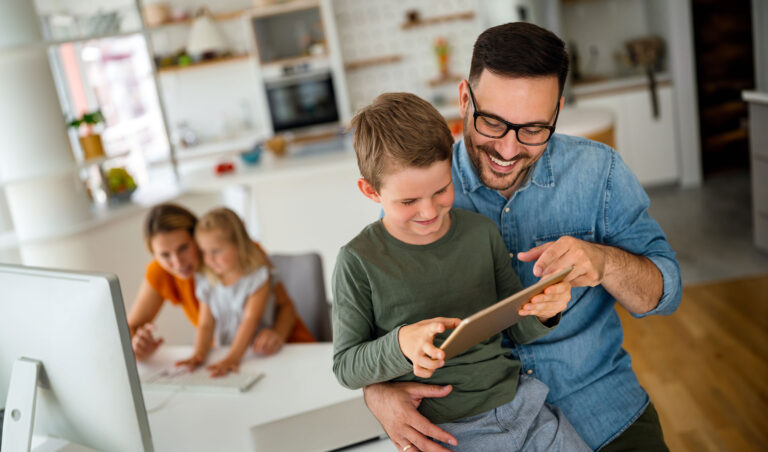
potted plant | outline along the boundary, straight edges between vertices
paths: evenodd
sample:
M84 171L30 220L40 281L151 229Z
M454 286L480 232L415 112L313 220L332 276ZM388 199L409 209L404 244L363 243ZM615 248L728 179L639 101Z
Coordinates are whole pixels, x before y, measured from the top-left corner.
M100 134L94 132L94 126L104 122L104 118L99 109L95 111L84 113L80 118L76 118L69 121L68 126L77 129L80 135L79 139L83 153L83 158L87 160L95 158L103 157L105 154Z

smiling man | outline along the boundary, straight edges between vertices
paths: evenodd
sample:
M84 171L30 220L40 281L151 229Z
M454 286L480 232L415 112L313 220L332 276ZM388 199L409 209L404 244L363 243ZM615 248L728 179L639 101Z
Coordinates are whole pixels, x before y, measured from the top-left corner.
M616 302L636 317L675 312L681 297L680 268L660 226L646 213L650 201L635 177L612 148L583 138L554 134L568 70L568 57L563 42L551 32L529 23L511 23L487 29L476 41L468 80L459 84L459 99L464 122L464 138L454 145L452 173L455 190L454 206L483 214L495 222L509 251L510 263L526 287L536 282L540 277L571 265L575 268L568 278L573 287L571 301L563 314L559 329L527 346L504 341L514 358L521 361L523 373L540 379L550 387L547 402L560 408L591 448L609 451L626 450L650 451L667 450L657 414L631 368L630 356L622 348L623 333L615 307ZM422 417L416 409L423 398L443 397L452 391L450 386L433 386L417 383L391 383L366 386L366 402L396 444L409 444L426 451L445 451L429 437L448 443L455 438Z

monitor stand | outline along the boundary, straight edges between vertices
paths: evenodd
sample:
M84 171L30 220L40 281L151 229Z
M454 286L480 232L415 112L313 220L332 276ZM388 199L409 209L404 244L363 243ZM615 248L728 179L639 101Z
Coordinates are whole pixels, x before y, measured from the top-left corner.
M42 367L42 362L22 357L14 363L10 379L3 423L1 444L3 449L9 451L30 451L32 434L33 429L38 381Z

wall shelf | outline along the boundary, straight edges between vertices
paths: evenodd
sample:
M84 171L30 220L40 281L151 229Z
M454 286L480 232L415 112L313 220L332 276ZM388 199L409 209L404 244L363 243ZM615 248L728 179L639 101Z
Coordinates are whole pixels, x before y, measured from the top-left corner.
M445 84L457 83L461 81L464 77L454 74L449 74L445 75L440 75L439 77L428 80L429 87L433 87Z
M368 67L399 62L403 59L401 55L388 55L386 56L376 57L372 58L356 60L345 63L345 69L350 71Z
M234 62L247 60L251 58L251 54L245 54L241 55L237 55L206 60L200 62L182 66L176 65L172 66L158 67L157 72L160 74L172 73L204 67Z
M415 21L405 22L401 25L402 30L421 26L431 25L439 23L461 20L473 20L476 14L472 11L467 11L458 13L435 16L427 18L421 18Z
M211 17L216 21L225 21L239 18L246 14L250 13L253 9L249 8L247 9L243 9L219 13L211 13ZM194 21L196 17L189 17L189 18L178 20L171 20L155 25L146 26L147 29L152 30L160 29L180 25L191 25Z

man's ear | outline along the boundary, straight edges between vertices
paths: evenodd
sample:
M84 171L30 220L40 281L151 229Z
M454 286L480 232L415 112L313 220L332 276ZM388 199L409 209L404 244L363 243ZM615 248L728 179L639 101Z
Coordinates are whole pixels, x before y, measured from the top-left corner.
M381 199L380 197L372 185L364 178L359 178L357 182L358 188L363 194L363 195L377 203L381 203Z
M463 119L467 115L467 111L470 100L469 96L468 83L470 83L466 80L462 80L458 85L459 93L459 109L460 115Z

